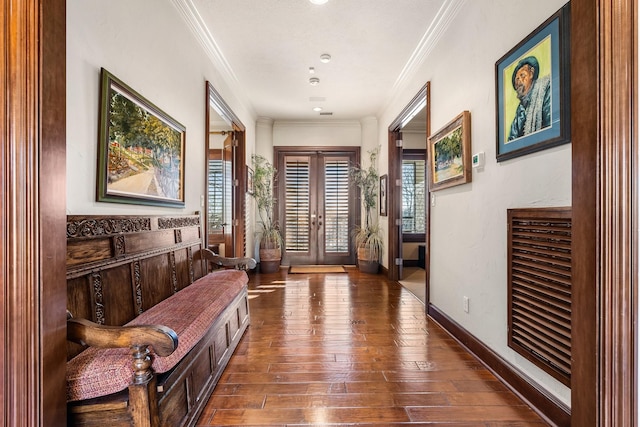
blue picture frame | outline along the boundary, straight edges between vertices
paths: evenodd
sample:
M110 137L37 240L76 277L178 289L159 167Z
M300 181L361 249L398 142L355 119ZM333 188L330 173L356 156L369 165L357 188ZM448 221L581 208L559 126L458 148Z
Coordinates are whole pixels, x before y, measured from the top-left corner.
M534 31L496 62L495 68L496 78L496 158L498 162L507 160L570 142L570 4L567 3Z

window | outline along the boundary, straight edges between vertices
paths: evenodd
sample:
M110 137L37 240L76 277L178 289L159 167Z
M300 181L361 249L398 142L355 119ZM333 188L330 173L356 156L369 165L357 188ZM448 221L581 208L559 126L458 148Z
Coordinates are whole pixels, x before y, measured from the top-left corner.
M285 201L285 243L287 252L308 252L310 248L310 219L311 209L310 204L311 164L309 156L290 156L285 159L285 180L286 186Z
M413 241L420 242L424 241L426 237L426 160L426 150L403 150L402 173L402 223L403 241L409 242Z
M224 185L223 162L220 158L220 155L214 155L210 154L208 174L208 204L209 208L208 213L208 232L210 235L217 234L223 234L224 214L223 197L224 199Z
M345 157L341 159L337 158L325 159L325 178L324 201L325 225L325 251L329 253L349 253L349 159Z

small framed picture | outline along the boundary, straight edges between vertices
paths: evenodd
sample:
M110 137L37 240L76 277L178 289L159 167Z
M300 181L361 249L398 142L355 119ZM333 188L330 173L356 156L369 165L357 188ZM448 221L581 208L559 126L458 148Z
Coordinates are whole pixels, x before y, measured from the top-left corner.
M253 194L254 190L254 171L248 166L246 166L246 186L247 184L246 192L249 194Z
M471 130L470 115L469 111L464 111L429 138L428 161L430 173L429 190L433 191L471 182Z
M379 201L380 211L379 209L380 216L388 216L388 202L387 198L388 190L388 175L385 174L380 177L380 182Z

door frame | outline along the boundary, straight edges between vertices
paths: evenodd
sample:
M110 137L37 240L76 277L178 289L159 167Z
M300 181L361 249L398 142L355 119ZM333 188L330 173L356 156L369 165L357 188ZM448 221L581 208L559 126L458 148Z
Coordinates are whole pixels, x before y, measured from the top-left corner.
M232 229L233 249L232 254L225 254L229 257L244 257L246 253L246 225L245 221L246 205L247 172L246 157L245 127L210 82L206 81L205 92L206 96L205 105L205 154L209 151L210 141L210 108L215 108L225 121L231 124L234 134L234 149L232 163L232 173L234 178L232 185ZM208 197L204 196L203 238L204 246L208 247L207 243L208 235L206 215L208 211ZM209 165L208 155L204 156L205 166L205 193L208 186Z
M389 181L388 198L389 202L388 219L388 248L388 276L390 280L396 281L401 279L402 265L396 264L395 259L402 259L402 189L401 185L402 176L403 147L397 143L402 137L401 129L402 123L408 119L417 107L426 99L425 109L427 118L426 129L427 136L430 135L431 122L430 115L431 108L430 93L430 82L427 82L388 127L388 157ZM430 224L430 203L427 202L426 212L425 235L426 239L425 246L425 278L426 296L425 307L429 306L430 300L429 296ZM426 191L425 197L430 200L430 192Z
M571 401L573 426L635 426L638 422L638 341L638 308L637 304L638 280L638 184L640 177L638 170L638 86L638 55L637 0L572 0L571 5L571 64L579 64L572 70L571 91L573 244L572 249L572 324L580 324L581 328L572 328L572 364Z
M5 60L2 71L4 76L1 107L3 140L0 152L3 164L10 168L0 168L0 185L3 195L0 235L3 245L0 249L0 302L3 308L0 330L0 338L7 347L0 357L0 400L3 406L0 410L0 425L42 426L47 425L66 425L65 367L66 363L66 110L66 29L66 5L64 0L9 0L3 2L1 15L3 23L2 50Z
M279 163L279 156L283 153L301 154L307 152L321 153L325 152L340 153L352 153L355 164L360 164L361 158L361 148L358 146L274 146L273 157L276 169ZM276 201L274 209L274 219L279 222L280 220L280 202L278 174L277 173L275 180L274 196ZM356 203L354 207L355 212L354 225L361 225L361 203ZM355 189L358 201L359 199L359 189ZM351 235L349 238L351 244Z

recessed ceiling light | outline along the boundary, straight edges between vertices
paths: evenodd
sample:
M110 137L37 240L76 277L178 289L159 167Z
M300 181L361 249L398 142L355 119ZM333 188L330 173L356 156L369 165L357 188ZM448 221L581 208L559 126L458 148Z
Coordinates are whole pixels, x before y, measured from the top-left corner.
M320 81L319 78L315 77L313 77L309 79L309 83L313 86L314 86L318 85Z
M326 63L330 62L331 58L331 55L324 53L326 54L322 54L320 57L321 62Z
M317 5L321 5L327 3L328 0L310 0L310 2Z
M313 67L309 67L309 69L308 69L310 74L314 74L315 72L315 68Z
M315 107L314 106L313 111L318 112L322 111L322 107Z

